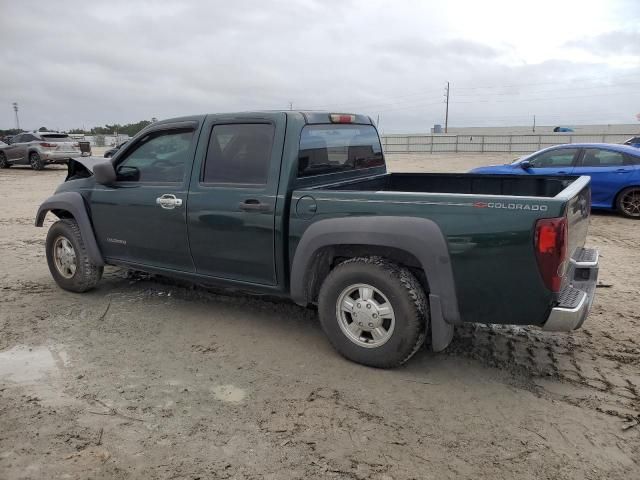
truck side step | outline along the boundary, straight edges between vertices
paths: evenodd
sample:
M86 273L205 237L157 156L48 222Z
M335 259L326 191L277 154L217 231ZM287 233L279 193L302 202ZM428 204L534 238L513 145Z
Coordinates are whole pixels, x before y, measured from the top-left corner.
M597 266L599 258L599 254L598 250L594 249L580 248L575 253L571 260L577 268L585 268Z
M565 286L567 287L563 288L558 300L558 307L565 309L574 309L578 307L583 299L583 296L586 296L584 292L578 289L574 288L570 286Z

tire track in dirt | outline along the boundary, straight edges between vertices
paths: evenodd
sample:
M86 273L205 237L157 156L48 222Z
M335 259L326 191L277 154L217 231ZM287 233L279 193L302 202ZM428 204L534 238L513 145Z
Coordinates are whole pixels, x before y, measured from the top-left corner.
M640 412L640 343L632 338L625 340L618 339L594 340L593 335L589 329L571 334L551 334L530 328L489 325L469 325L457 329L454 340L448 350L448 354L474 359L486 366L508 371L518 378L537 384L536 379L555 380L588 390L595 394L588 399L570 393L563 400L602 410L606 405L619 407L619 412Z

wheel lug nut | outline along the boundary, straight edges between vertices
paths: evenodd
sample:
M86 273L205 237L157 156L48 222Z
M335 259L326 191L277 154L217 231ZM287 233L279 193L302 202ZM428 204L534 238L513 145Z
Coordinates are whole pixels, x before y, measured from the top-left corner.
M357 303L357 308L361 308L361 304L359 303Z
M363 326L363 322L361 322L357 323L361 326Z
M373 327L373 323L368 323L368 325L369 327Z
M378 315L374 313L372 316L373 318L377 318L378 316Z
M369 304L367 304L367 309L371 309L371 305Z

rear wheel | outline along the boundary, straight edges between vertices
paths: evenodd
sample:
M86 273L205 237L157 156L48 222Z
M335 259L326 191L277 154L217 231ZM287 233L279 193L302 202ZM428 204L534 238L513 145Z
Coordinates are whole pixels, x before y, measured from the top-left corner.
M92 289L99 281L103 272L103 267L94 265L90 260L77 223L72 219L63 219L54 223L49 230L46 241L46 253L48 265L53 278L60 287L66 290L79 293Z
M4 152L0 152L0 168L1 168L5 169L10 167L11 165L8 161L5 153Z
M633 218L640 218L640 187L631 187L624 190L619 194L617 204L618 202L617 209L625 216Z
M45 163L37 152L32 152L29 156L29 161L30 165L33 170L40 170L44 169Z
M379 257L363 257L348 260L333 269L322 284L318 301L318 307L321 324L331 343L337 351L350 360L373 367L384 368L396 367L406 362L418 350L425 340L429 316L426 296L418 280L408 269Z

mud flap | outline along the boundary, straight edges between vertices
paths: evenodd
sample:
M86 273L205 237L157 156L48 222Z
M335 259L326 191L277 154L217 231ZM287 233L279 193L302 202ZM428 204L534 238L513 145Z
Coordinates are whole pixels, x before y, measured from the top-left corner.
M442 314L442 310L439 296L431 294L429 296L431 323L432 348L434 352L440 352L447 348L453 338L454 328L453 326L445 321Z

